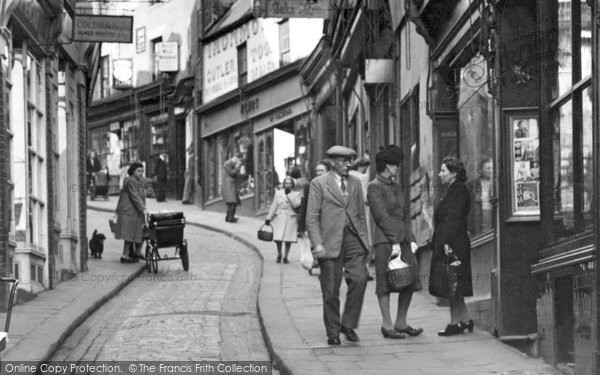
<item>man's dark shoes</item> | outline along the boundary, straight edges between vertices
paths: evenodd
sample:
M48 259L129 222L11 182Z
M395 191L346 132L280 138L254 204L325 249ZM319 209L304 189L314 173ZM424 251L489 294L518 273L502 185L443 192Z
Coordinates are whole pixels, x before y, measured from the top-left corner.
M395 328L393 329L397 332L404 333L410 336L416 336L420 335L423 331L423 329L422 328L418 328L416 329L410 326L405 327L407 328L402 329L398 328Z
M358 342L359 340L359 338L355 331L353 329L342 326L340 332L345 335L346 340L347 340L351 342Z
M463 333L463 329L458 325L460 324L448 324L445 329L445 330L437 332L439 336L450 336L454 335L461 334Z
M340 341L339 337L329 337L327 343L329 345L341 345L341 341Z

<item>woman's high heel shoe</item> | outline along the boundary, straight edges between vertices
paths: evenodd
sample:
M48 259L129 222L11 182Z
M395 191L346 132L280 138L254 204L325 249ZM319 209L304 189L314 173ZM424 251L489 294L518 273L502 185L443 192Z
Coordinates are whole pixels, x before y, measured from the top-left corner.
M405 335L404 334L393 329L389 330L387 330L382 327L381 328L381 332L384 338L397 339L401 339L405 338Z
M458 324L448 324L445 329L446 330L440 331L438 331L438 335L441 336L450 336L464 333L462 327Z
M474 323L472 319L471 319L466 322L460 322L460 327L462 330L463 331L468 330L469 333L472 333L474 328Z
M281 263L282 256L280 255L278 255L276 259L276 263Z

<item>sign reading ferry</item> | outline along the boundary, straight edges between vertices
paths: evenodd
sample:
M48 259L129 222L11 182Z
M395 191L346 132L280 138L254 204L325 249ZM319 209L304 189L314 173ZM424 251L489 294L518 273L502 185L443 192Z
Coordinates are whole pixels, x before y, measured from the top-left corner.
M74 18L73 27L73 41L99 42L120 43L132 43L133 35L133 16L120 16L90 15L76 14Z

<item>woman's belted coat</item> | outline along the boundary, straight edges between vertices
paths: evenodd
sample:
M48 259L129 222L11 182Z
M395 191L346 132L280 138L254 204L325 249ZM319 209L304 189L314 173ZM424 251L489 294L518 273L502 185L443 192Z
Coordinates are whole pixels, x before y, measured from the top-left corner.
M115 232L115 238L136 243L141 243L143 239L143 228L145 221L144 212L146 208L145 201L145 191L143 181L133 176L124 179L123 185L117 206L116 211L118 217L117 222L117 226Z

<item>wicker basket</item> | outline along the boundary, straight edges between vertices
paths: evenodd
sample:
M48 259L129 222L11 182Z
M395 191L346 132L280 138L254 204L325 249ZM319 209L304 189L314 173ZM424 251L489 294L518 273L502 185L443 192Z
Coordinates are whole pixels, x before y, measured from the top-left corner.
M415 270L413 266L408 265L405 267L392 269L388 268L387 273L387 278L389 289L393 292L397 292L413 284L415 280Z

